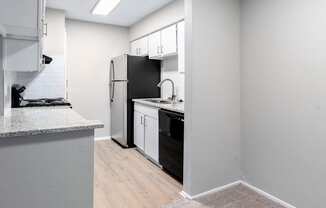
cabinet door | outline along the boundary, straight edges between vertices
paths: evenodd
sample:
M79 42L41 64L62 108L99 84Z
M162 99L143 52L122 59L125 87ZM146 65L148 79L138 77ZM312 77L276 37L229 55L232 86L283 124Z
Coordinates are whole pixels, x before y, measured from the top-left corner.
M185 25L184 21L179 23L178 23L177 27L178 41L178 69L181 73L185 72Z
M131 55L138 56L147 56L148 54L148 37L144 37L144 38L137 40L136 40L131 43L131 47L129 48L131 48L130 53L131 51Z
M41 40L44 39L45 36L47 36L48 31L46 20L46 1L44 0L39 0L39 8L38 23L39 33L39 37Z
M155 161L158 162L159 156L159 140L158 123L158 119L153 118L151 117L145 116L145 153L149 156Z
M46 1L44 0L40 0L39 14L39 51L40 69L41 69L45 68L45 64L42 57L45 52L45 40L48 35L48 25L46 21Z
M134 56L138 56L138 42L137 41L133 41L132 43L131 41L130 50L130 54Z
M4 70L9 71L20 71L24 72L39 71L40 69L40 54L39 41L22 40L10 39L4 39L3 44L3 50Z
M149 58L152 59L161 59L161 32L157 32L150 35L149 34L148 41L148 48Z
M144 151L144 124L144 115L136 111L134 111L134 144L140 149Z
M144 38L138 40L139 42L139 55L142 56L147 56L148 54L148 37L144 37Z
M17 0L0 0L0 24L4 25L6 29L8 34L20 36L31 36L35 37L38 36L38 17L41 0L23 0L25 1Z
M161 35L161 51L164 57L165 56L176 55L177 53L177 30L176 25L172 25L174 26L171 26L162 30Z

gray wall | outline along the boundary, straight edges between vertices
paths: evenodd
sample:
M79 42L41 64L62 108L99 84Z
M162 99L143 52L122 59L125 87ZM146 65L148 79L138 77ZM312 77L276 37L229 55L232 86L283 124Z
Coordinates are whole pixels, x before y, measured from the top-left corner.
M326 194L324 181L326 172L326 84L326 1L322 0L273 0L243 0L241 13L242 27L241 35L242 57L241 69L242 123L242 131L244 166L243 166L246 178L252 184L298 207L306 208L310 207L317 208L325 207Z
M110 136L110 114L109 91L109 68L110 58L121 55L128 52L129 48L129 37L128 28L72 20L68 19L66 22L67 38L67 60L66 64L67 70L67 76L69 81L68 88L68 98L71 102L74 109L84 117L93 120L100 120L105 124L105 128L103 129L96 130L96 137L104 137L106 138Z
M184 191L191 195L193 195L239 180L241 176L240 163L240 72L239 64L240 60L239 51L239 40L240 28L239 23L240 5L238 0L205 0L205 2L198 0L185 0L186 14L186 96L185 149Z

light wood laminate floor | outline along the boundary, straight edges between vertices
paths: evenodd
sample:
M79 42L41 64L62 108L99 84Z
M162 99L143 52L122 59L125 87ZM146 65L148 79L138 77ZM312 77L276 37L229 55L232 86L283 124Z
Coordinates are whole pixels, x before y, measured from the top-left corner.
M95 186L94 191L94 208L158 208L181 198L179 193L182 189L182 185L169 176L156 166L146 159L134 149L123 149L112 141L100 141L95 143L95 177L94 182Z

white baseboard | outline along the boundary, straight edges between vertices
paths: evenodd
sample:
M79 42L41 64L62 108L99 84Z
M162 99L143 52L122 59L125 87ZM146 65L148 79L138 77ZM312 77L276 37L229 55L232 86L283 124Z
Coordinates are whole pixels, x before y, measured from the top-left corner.
M287 208L296 208L296 207L264 191L244 181L240 180L223 186L221 186L205 192L192 196L185 192L186 191L182 191L181 190L180 195L187 199L194 199L213 193L219 192L227 189L240 184L247 187L248 188L265 197Z
M100 141L107 140L111 140L111 137L95 137L95 141Z
M183 190L179 193L183 198L188 199L192 199L192 197Z
M246 182L242 181L241 180L241 184L249 188L250 189L251 189L261 195L287 208L296 208L296 207L276 197L256 187Z
M180 192L180 196L181 194L184 198L191 199L195 199L199 197L200 197L213 193L219 192L232 187L240 184L241 182L242 181L238 181L222 186L218 187L202 193L192 196L190 195L184 191Z

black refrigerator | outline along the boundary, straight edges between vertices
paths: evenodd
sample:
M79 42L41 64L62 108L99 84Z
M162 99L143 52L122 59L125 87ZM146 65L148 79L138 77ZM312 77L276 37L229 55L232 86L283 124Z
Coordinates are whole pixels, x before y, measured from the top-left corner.
M157 60L151 60L147 57L143 57L126 55L121 55L121 56L113 58L110 63L110 81L109 85L110 89L110 99L111 121L111 135L112 139L123 147L129 148L134 147L133 132L134 114L133 116L134 107L132 99L143 98L157 98L161 97L160 89L157 86L161 79L161 61Z

